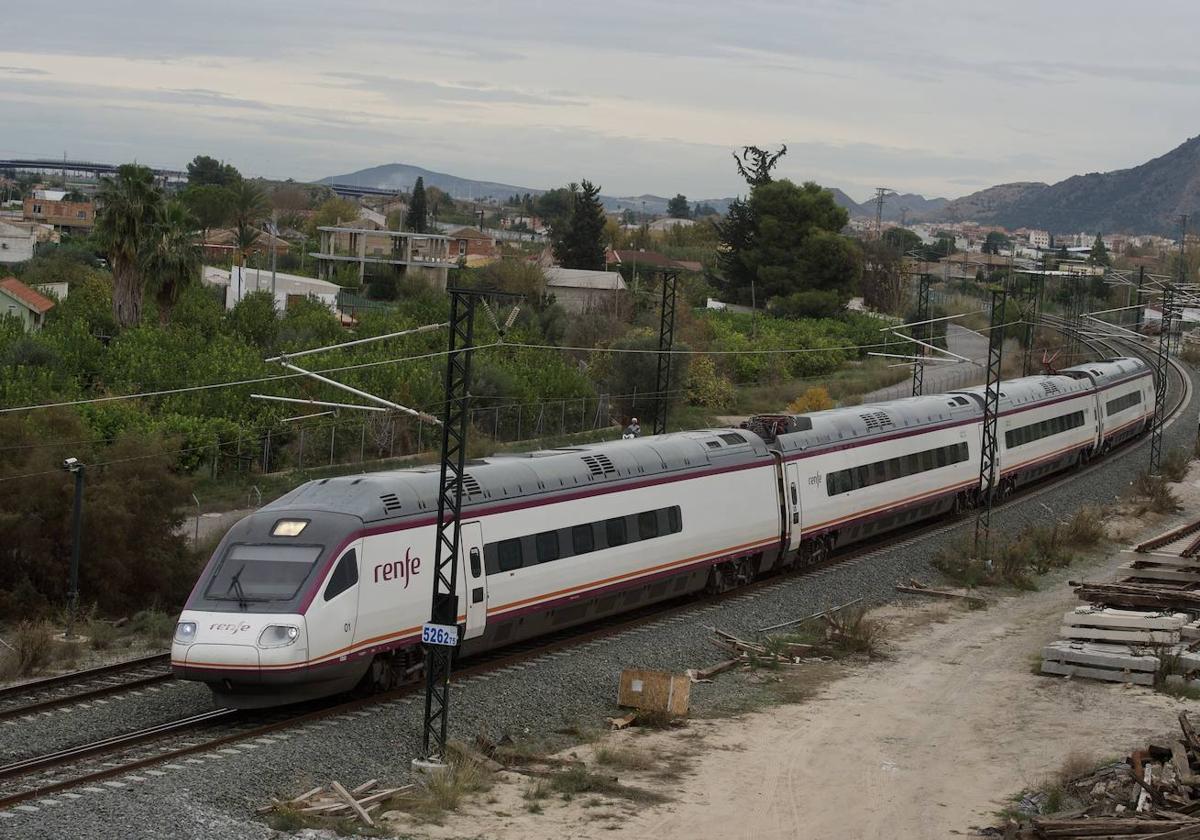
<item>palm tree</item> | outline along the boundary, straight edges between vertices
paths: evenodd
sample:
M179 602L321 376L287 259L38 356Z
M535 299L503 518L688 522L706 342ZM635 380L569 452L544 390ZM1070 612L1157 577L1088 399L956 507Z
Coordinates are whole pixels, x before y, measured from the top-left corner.
M96 223L95 235L109 261L113 275L113 314L122 328L137 325L141 318L144 277L144 270L153 247L155 230L163 201L162 194L149 168L135 164L126 164L119 167L116 177L103 179L98 199L101 208Z
M229 186L231 208L230 213L233 223L236 244L238 251L238 267L244 266L246 254L257 240L260 233L259 224L270 213L270 206L266 194L262 188L252 182L242 179Z
M160 318L163 323L167 321L174 306L183 291L198 281L202 262L197 237L198 223L183 202L173 198L163 205L156 228L155 245L150 258L150 274L155 288Z

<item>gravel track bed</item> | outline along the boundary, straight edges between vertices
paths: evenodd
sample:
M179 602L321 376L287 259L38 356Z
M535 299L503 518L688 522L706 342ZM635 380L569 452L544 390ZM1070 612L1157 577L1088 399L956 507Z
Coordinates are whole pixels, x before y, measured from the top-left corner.
M34 803L38 812L0 812L0 834L11 840L87 837L100 838L204 838L208 840L247 840L279 836L248 816L272 794L294 793L334 778L352 785L375 776L390 783L407 780L409 759L419 752L423 698L419 695L291 730L272 743L203 755L160 776L142 774L147 780L49 805ZM457 685L452 695L452 735L468 739L478 733L540 736L569 725L598 726L612 710L617 672L627 666L675 669L698 667L718 661L721 653L706 641L709 625L739 632L799 617L862 596L870 603L897 599L894 583L903 577L937 578L929 562L938 547L953 539L957 530L974 527L971 518L812 574L790 578L764 589L673 617ZM1064 486L1024 495L992 514L993 530L1010 533L1032 522L1064 517L1083 504L1108 502L1117 497L1144 466L1148 443L1144 440ZM1164 451L1194 443L1200 391L1196 391L1187 408L1164 433ZM738 691L732 680L693 686L692 705L699 715L733 701Z
M90 700L88 707L72 704L45 711L31 720L18 718L0 722L0 765L35 755L82 744L180 718L214 708L211 692L202 684L170 681L155 685Z

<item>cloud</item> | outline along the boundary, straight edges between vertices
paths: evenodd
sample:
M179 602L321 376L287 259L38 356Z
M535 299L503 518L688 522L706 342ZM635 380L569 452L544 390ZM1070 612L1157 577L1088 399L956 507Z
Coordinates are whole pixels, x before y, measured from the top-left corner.
M444 83L358 72L332 72L324 75L335 83L381 95L399 103L492 104L514 104L551 107L585 105L585 100L554 92L540 92L500 87L481 82L466 81Z
M6 66L0 65L0 74L28 76L44 76L49 75L47 71L35 68L15 66Z

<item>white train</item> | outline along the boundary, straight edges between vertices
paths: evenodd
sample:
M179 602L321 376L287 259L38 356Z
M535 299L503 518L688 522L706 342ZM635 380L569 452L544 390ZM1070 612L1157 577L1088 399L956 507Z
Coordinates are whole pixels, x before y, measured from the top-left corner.
M974 503L978 498L983 387L800 415L762 416L742 428L693 431L473 461L465 477L459 584L461 651L471 653L700 590L723 591L769 571L821 559L836 547ZM206 682L223 705L247 707L274 705L346 691L358 685L391 686L421 662L420 629L429 616L438 484L437 470L419 468L311 481L238 522L219 544L181 613L171 651L175 676ZM1001 492L1081 462L1146 429L1153 416L1154 384L1149 366L1137 359L1117 358L1002 383L998 426Z

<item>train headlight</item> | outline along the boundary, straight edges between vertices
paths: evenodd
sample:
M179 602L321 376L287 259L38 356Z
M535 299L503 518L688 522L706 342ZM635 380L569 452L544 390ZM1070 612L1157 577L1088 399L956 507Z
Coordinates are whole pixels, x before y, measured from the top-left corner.
M264 648L271 648L287 646L293 644L299 636L299 628L292 625L268 625L261 633L258 640L258 646Z
M195 639L197 626L195 622L187 621L182 621L177 623L174 635L174 642L181 644L191 644Z

